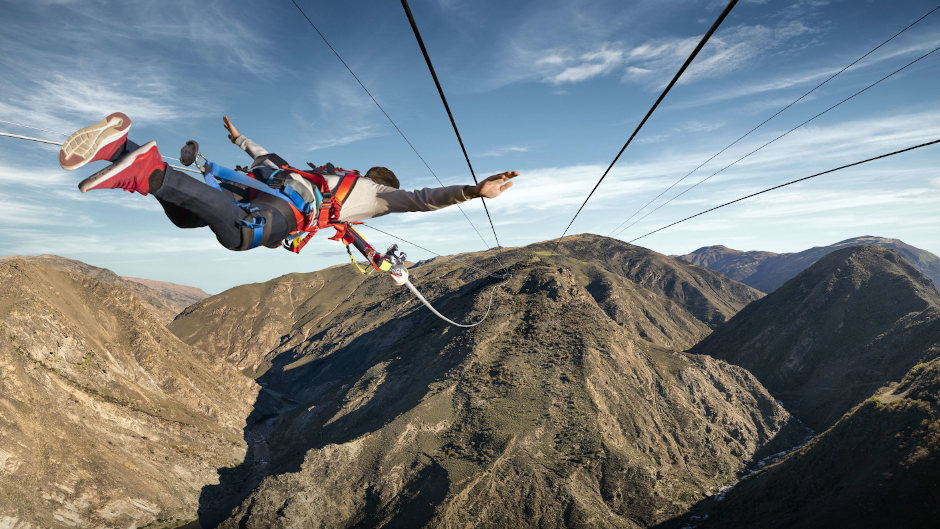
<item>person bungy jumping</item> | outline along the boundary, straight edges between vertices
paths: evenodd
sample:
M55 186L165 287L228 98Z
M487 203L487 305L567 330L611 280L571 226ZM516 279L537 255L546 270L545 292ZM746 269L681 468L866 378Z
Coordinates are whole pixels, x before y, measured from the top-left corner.
M94 161L105 161L111 165L80 182L79 189L83 192L101 189L120 189L156 197L173 224L181 228L209 227L223 246L232 250L244 250L260 246L276 247L282 244L297 251L299 236L316 224L316 215L333 215L332 223L354 222L397 212L431 211L481 197L494 198L510 187L517 172L511 171L491 176L475 185L458 185L409 191L401 190L393 172L383 167L373 167L362 177L358 172L338 169L330 164L302 171L291 167L280 158L239 133L228 117L222 116L230 140L253 158L253 164L240 179L202 182L168 166L163 160L154 141L139 145L127 139L131 121L125 114L118 112L93 125L78 130L64 142L59 154L60 166L72 171Z

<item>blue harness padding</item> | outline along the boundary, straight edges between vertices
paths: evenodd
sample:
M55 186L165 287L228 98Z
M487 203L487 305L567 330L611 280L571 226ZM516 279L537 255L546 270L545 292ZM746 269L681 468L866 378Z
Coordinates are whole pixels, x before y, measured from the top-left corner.
M288 185L280 190L274 188L246 174L238 172L208 161L205 166L208 170L205 175L206 182L211 186L220 189L218 181L230 182L245 186L290 202L295 208L305 215L314 210L319 210L322 200L322 195L319 189L314 188L316 203L312 204L307 202L292 188ZM274 172L269 179L280 170Z
M294 187L288 180L291 170L277 169L267 166L261 166L252 168L251 173L255 180L269 185L280 180L280 184L275 187L282 194L303 214L307 215L314 209L318 210L322 202L322 193L314 186L310 186L314 191L315 203L308 202Z
M289 185L285 185L282 190L276 189L257 179L250 176L208 161L205 165L207 170L204 175L206 183L212 187L221 190L219 182L229 182L241 185L278 198L287 201L303 214L307 215L312 211L319 211L323 199L321 191L314 186L315 204L308 203L300 194ZM241 225L252 230L253 240L248 249L258 247L263 237L266 220L263 216L254 216L251 221L244 219L239 220ZM278 170L270 174L267 179L270 183L276 173L282 170ZM254 213L258 208L246 207L248 213ZM245 207L244 203L236 202L240 206Z
M240 220L240 222L243 226L253 230L253 239L248 249L252 249L259 246L263 236L266 219L262 216L254 216L252 223L244 219Z

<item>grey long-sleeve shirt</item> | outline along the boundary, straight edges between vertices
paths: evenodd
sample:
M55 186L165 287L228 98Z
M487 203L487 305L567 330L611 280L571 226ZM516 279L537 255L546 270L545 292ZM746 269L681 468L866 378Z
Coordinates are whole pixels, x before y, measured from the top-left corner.
M427 188L411 191L402 190L378 184L367 178L361 178L343 203L339 221L360 221L390 213L420 211L432 211L470 200L463 191L464 186L456 185L437 188ZM235 144L255 159L270 152L243 135L236 139ZM340 182L340 177L335 175L323 175L332 190Z

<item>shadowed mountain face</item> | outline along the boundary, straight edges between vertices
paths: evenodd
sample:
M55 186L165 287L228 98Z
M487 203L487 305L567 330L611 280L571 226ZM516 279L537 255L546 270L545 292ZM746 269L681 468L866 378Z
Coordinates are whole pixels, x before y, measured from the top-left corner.
M912 366L937 354L940 341L940 296L930 280L892 251L874 245L848 248L831 253L766 297L749 305L725 325L693 348L692 353L711 355L748 369L795 415L817 430L824 430L837 421L841 415L866 398L886 382L899 380Z
M459 321L478 321L493 295L493 310L482 324L466 331L444 324L384 276L362 279L347 267L285 277L265 284L239 287L199 303L174 321L173 330L190 342L257 374L262 388L244 434L250 448L242 465L221 470L221 484L203 489L199 517L204 524L228 527L398 527L490 525L496 527L642 527L670 518L731 480L757 451L772 443L793 444L788 415L747 371L709 357L683 355L667 348L688 347L759 294L716 274L621 242L594 236L579 236L554 244L436 259L411 268L413 281L441 312ZM252 342L249 355L232 348L223 336L234 331ZM497 273L508 268L513 277L487 277L467 264ZM199 322L214 322L215 328L200 328Z
M0 257L0 263L13 260L43 263L56 269L92 278L104 283L122 288L130 293L164 324L169 322L186 307L209 296L205 292L198 288L151 280L119 276L110 270L89 265L82 262L54 255L32 255L30 256L18 256Z
M863 236L850 239L828 246L812 248L803 252L778 254L770 252L752 251L743 252L718 245L701 248L689 254L678 256L679 259L713 270L764 292L771 292L826 255L838 249L861 245L874 245L893 250L934 282L935 286L940 285L940 257L928 252L909 245L899 240L872 236Z
M240 433L257 388L230 366L206 360L205 354L185 344L168 331L134 293L108 282L61 270L42 261L6 260L0 263L0 514L0 526L23 528L100 527L140 526L160 520L193 519L200 488L217 480L216 468L240 460L246 450Z
M742 527L827 529L834 527L901 527L910 529L935 528L940 517L940 359L915 366L900 383L891 384L849 412L829 430L816 437L802 448L736 486L722 502L703 505L697 515L708 514L707 518L695 527L699 529L729 529Z

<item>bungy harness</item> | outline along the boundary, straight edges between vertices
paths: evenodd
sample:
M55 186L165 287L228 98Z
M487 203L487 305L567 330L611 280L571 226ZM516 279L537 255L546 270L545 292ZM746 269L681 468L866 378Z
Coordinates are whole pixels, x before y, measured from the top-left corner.
M207 184L218 189L220 182L239 184L248 188L250 198L262 193L284 200L290 208L296 223L296 230L289 233L281 245L295 254L299 252L319 230L330 227L335 229L335 234L329 239L343 242L353 263L362 274L370 274L374 271L387 272L396 284L405 286L435 315L452 325L465 328L477 326L487 318L492 304L492 296L485 315L478 321L471 324L461 324L447 318L434 308L410 281L406 263L406 253L398 251L397 243L390 246L384 254L378 253L353 226L361 222L344 222L339 220L342 205L360 176L357 171L334 170L341 178L335 189L330 189L323 175L324 168L311 167L312 171L303 171L292 167L275 155L267 155L279 168L266 166L262 169L257 160L252 170L246 173L233 170L209 161L198 149L198 143L190 139L181 150L180 162L188 166L194 163L204 176ZM285 175L296 175L310 181L315 189L315 203L304 200L296 190L289 185L283 185ZM253 231L254 239L248 249L258 246L263 234L265 218L258 216L252 221L241 221L245 226ZM350 245L354 246L366 259L372 267L368 272L357 264L350 250Z

